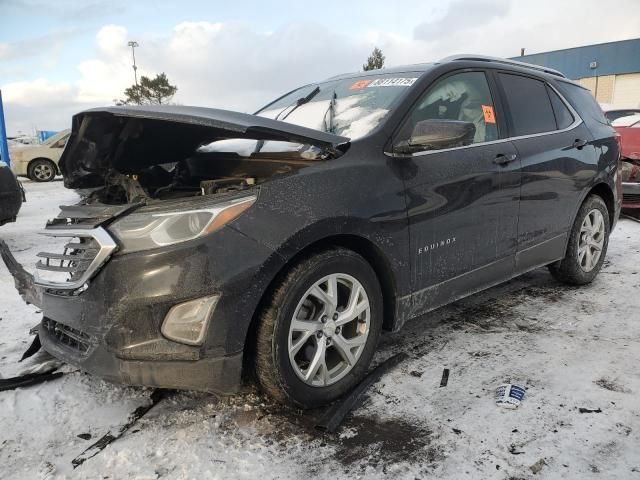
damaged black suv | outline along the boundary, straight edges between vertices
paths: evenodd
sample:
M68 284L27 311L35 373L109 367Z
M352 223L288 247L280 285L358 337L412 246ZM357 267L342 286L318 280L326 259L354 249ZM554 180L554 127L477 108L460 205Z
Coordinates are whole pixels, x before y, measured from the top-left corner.
M600 270L620 207L619 148L612 129L589 91L552 70L489 57L451 57L436 63L344 75L292 91L252 115L197 107L109 107L86 111L74 116L72 133L60 163L66 187L81 191L83 200L78 205L62 207L58 217L48 222L45 232L61 241L58 252L40 254L34 279L16 264L5 247L3 253L25 298L43 309L39 334L43 347L56 357L109 380L131 384L232 393L251 379L276 399L306 408L330 402L351 389L366 373L382 330L397 331L404 322L455 300L547 264L554 277L573 284L588 284Z

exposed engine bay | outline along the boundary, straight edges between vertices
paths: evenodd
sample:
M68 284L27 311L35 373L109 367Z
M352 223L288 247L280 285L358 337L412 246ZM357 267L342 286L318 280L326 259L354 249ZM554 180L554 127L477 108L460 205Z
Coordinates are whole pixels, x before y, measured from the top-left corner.
M309 160L289 160L270 158L254 159L219 153L203 153L172 164L154 165L146 168L137 173L121 173L112 168L104 178L104 186L80 191L85 198L83 203L88 204L98 203L112 205L150 202L188 197L224 194L232 192L246 190L267 181L272 177L291 173L313 162Z

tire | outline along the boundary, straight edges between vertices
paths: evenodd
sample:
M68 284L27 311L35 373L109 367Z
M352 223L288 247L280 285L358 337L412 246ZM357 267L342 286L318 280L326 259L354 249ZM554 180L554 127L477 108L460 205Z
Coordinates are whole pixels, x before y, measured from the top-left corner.
M590 195L583 203L578 212L571 231L566 253L564 259L550 265L549 269L552 275L559 281L572 285L584 285L593 281L599 272L605 259L610 233L610 221L608 209L600 196ZM597 250L596 245L600 248L599 255L595 259ZM600 219L602 223L600 228L595 225ZM594 233L597 227L599 233ZM590 223L593 228L588 228Z
M382 327L383 313L382 293L375 272L364 258L352 251L341 248L335 248L314 255L291 268L279 283L260 316L256 334L256 350L255 369L258 385L267 394L280 402L303 408L311 408L327 404L346 393L362 380L366 373L376 348ZM299 330L292 326L294 315L303 320L295 323L304 327ZM355 313L346 309L350 306L359 307L353 320L346 322ZM330 301L322 301L320 297L330 300L337 297L337 308L333 308ZM318 357L324 351L324 363L312 361ZM290 348L297 352L290 359ZM321 363L315 374L312 367ZM333 291L339 292L334 296L326 295ZM354 346L347 346L345 340L350 341ZM362 310L367 300L368 308Z
M57 171L55 164L51 161L47 159L36 159L29 163L28 170L28 178L36 182L49 182L55 179Z

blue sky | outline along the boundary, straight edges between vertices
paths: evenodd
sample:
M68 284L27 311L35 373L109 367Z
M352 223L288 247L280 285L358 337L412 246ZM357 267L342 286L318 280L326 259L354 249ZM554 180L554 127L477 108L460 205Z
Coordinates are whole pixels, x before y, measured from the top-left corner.
M617 0L614 7L600 0L449 0L337 1L307 2L284 0L265 2L246 0L240 2L191 0L174 1L72 0L0 0L0 78L9 132L65 128L72 114L85 108L112 103L133 80L128 39L141 43L136 52L141 74L154 75L163 71L179 87L175 102L250 111L283 92L301 84L319 80L338 73L358 70L373 47L380 46L387 57L387 66L436 60L452 53L476 53L501 56L516 56L522 46L530 53L640 36L640 0Z

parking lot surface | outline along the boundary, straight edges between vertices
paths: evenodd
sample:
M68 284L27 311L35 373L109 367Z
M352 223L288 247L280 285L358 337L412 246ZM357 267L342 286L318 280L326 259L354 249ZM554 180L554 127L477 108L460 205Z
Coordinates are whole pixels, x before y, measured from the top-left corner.
M383 335L377 362L403 350L411 357L370 389L366 399L334 434L322 434L312 427L319 412L301 412L285 409L252 391L228 399L200 393L171 392L116 441L74 470L71 461L104 434L117 431L136 408L149 404L152 389L113 385L64 365L62 377L33 387L0 392L0 478L172 479L177 478L403 478L492 479L550 478L640 478L640 369L640 223L622 218L613 232L605 266L593 285L577 288L558 284L543 268L409 322L400 333ZM47 238L37 235L47 218L57 214L57 205L73 203L78 198L58 181L39 185L26 181L27 200L16 223L0 227L0 237L8 243L19 261L32 270L36 253L45 249ZM0 376L13 377L47 360L42 353L18 364L31 339L27 331L41 319L37 309L22 302L4 265L0 265ZM496 386L511 382L527 387L521 406L513 411L497 407L493 399ZM443 369L450 369L448 385L440 387Z

